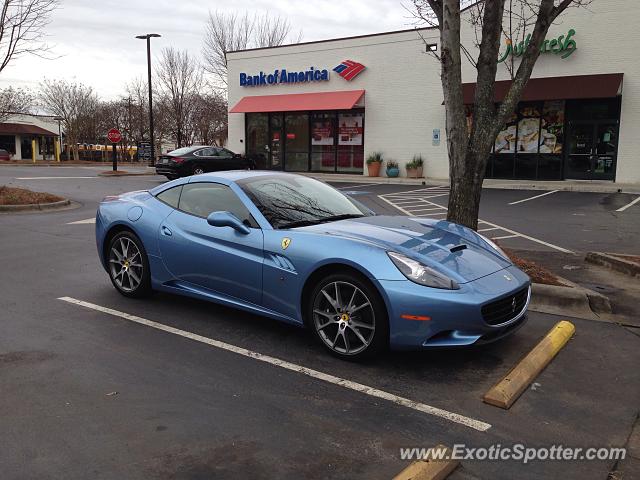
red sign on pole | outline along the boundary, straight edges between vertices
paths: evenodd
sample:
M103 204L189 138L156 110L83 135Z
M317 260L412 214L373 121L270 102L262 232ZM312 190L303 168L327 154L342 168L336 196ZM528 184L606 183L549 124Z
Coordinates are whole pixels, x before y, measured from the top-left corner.
M113 143L118 143L120 142L122 138L121 134L119 130L115 128L113 128L108 131L107 136L108 140Z

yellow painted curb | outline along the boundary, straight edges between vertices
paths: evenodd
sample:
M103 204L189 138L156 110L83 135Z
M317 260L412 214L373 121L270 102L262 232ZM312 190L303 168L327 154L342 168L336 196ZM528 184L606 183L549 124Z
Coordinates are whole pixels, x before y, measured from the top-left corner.
M429 459L425 460L418 460L413 462L392 479L395 480L442 480L449 476L450 473L453 472L460 462L457 460L436 460ZM451 456L451 449L441 444L433 448L437 450L445 451L444 458Z
M576 327L569 321L561 321L556 324L534 348L501 380L488 391L483 397L484 402L501 408L508 409L542 370L547 366L573 335Z

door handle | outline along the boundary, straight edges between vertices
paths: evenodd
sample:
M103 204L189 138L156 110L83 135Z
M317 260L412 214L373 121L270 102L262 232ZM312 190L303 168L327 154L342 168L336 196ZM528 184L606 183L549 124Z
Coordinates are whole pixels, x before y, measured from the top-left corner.
M161 231L163 235L168 236L172 236L172 231L167 227L163 225L161 228Z

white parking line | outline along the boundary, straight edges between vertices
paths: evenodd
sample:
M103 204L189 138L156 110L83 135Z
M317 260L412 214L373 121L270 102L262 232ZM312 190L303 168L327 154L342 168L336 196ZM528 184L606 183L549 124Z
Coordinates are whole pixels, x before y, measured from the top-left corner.
M640 201L640 196L639 196L626 205L616 210L616 212L622 212L634 205Z
M499 229L499 227L492 227L488 228L479 229L476 231L481 232L490 231Z
M381 390L328 374L257 352L193 333L140 317L70 297L60 297L59 300L125 319L132 322L186 338L221 349L292 371L374 397L386 400L399 405L427 414L431 415L480 431L485 431L491 428L491 424L392 394Z
M101 177L93 176L43 176L41 177L16 177L16 180L39 180L60 179L97 179Z
M520 200L513 202L508 203L508 205L513 205L525 202L539 198L558 192L558 190L553 190L555 191L551 191L531 197Z
M512 234L508 235L494 237L491 237L491 240L498 240L512 238L518 237L521 235L517 234Z
M88 219L70 222L67 223L67 225L87 224L95 224L95 217L93 217Z
M531 241L565 253L573 254L575 252L536 238L487 221L478 219L478 223L499 229L504 230L505 232ZM386 198L384 194L377 197L409 216L416 216L410 210L406 210L402 207L397 205L392 201ZM425 200L425 203L432 205L435 207L439 207L446 210L446 207L430 201Z
M341 190L350 190L356 188L361 188L368 187L374 185L378 185L374 183L368 183L366 184L362 184L354 185L347 187L341 187L336 189Z

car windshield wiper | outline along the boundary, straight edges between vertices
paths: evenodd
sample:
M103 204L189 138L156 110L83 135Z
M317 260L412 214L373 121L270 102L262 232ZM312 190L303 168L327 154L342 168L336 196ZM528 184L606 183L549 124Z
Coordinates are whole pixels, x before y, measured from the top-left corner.
M309 220L303 220L291 222L282 225L277 228L281 229L291 228L315 225L319 224L348 219L353 218L357 218L364 217L364 214L343 214L339 215L329 216L317 219Z

